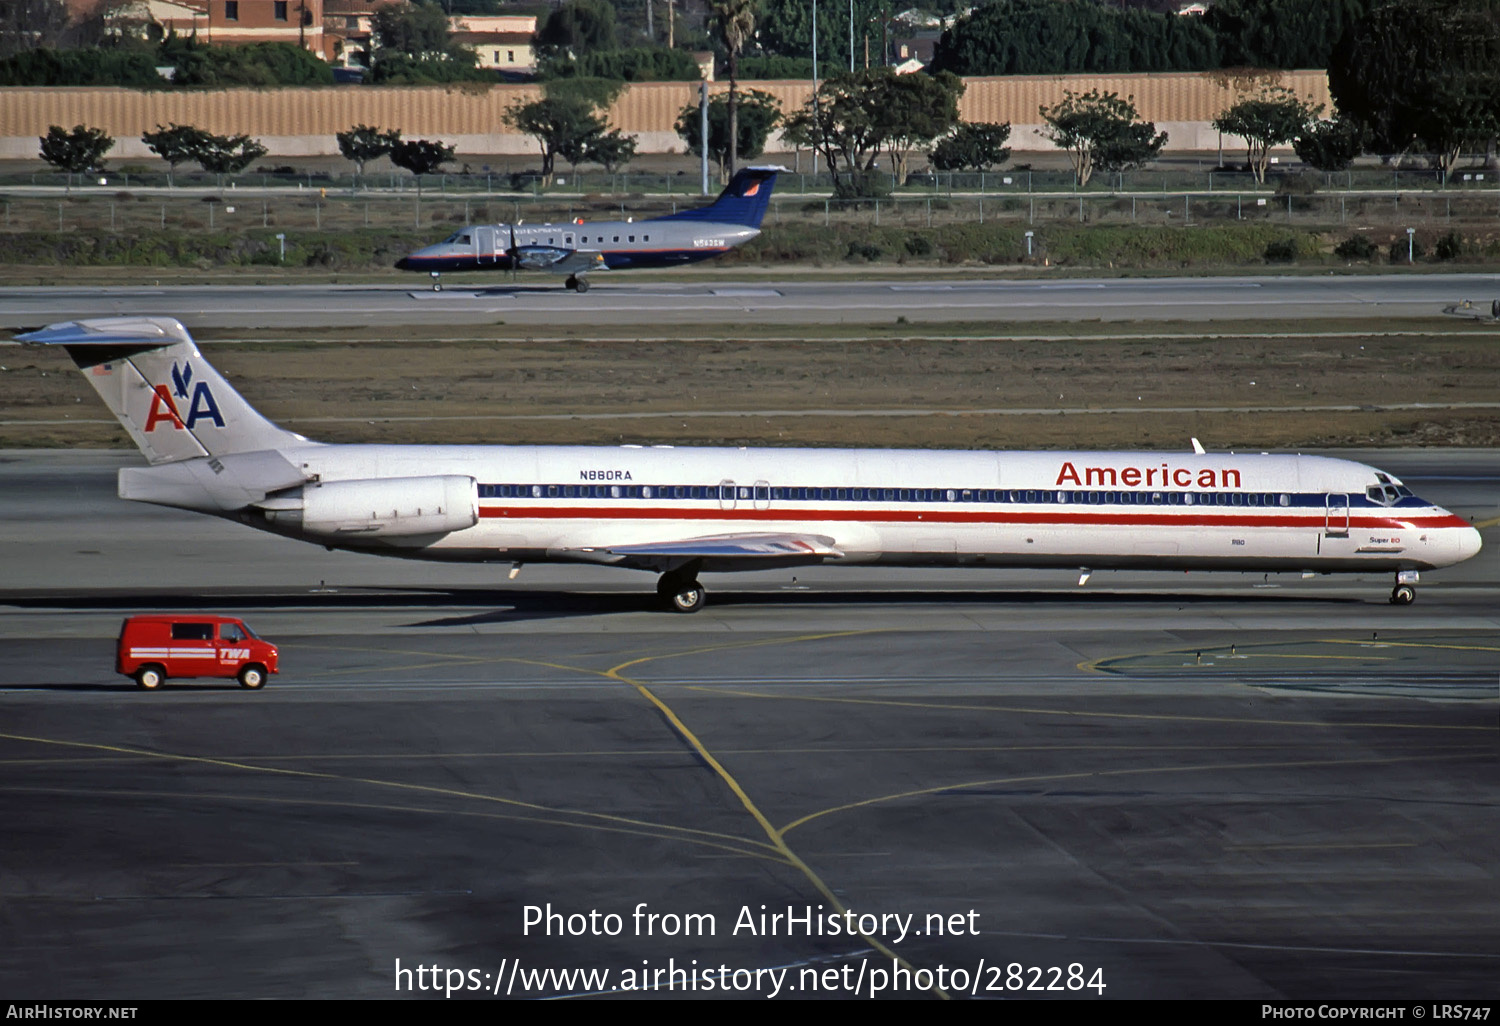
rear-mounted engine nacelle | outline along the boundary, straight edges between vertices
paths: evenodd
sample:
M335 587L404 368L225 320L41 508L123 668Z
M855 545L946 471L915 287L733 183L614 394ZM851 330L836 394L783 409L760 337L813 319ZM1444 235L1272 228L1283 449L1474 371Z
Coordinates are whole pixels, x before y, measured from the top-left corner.
M270 522L298 526L304 533L332 537L364 536L389 537L444 534L473 527L478 521L478 495L476 479L466 476L444 476L338 481L304 485L299 496L276 497L261 504Z

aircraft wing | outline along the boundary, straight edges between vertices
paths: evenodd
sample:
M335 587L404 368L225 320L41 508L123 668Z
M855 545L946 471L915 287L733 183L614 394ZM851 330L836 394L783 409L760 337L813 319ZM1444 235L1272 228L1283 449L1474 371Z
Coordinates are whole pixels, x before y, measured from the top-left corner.
M604 556L617 557L622 565L645 569L670 568L701 559L703 569L713 571L744 570L817 563L844 555L830 537L810 534L772 533L737 533L706 536L678 540L609 546L591 546L580 550Z
M553 273L580 274L608 269L602 252L595 250L577 250L554 246L529 245L512 248L511 252L519 267L528 270L548 271Z
M595 250L575 250L547 268L550 272L573 274L607 270L602 252Z

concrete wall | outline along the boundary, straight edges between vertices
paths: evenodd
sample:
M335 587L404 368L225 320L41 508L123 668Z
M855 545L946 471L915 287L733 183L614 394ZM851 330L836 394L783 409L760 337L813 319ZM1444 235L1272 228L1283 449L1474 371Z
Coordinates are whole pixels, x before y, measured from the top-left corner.
M0 88L0 159L36 158L39 140L51 125L101 127L117 140L111 159L154 159L139 138L142 133L170 123L187 124L223 135L248 134L268 146L271 156L337 155L336 133L359 123L401 131L404 137L435 139L455 145L462 155L535 154L535 141L510 131L501 118L508 107L540 97L538 85L502 85L409 88L341 87L314 89L144 92L109 88ZM1132 97L1141 115L1169 133L1168 150L1213 150L1220 140L1208 122L1241 96L1256 93L1267 80L1291 89L1306 100L1332 108L1323 71L1298 71L1237 78L1217 73L1098 76L1023 76L968 79L960 111L967 121L1012 122L1011 146L1019 151L1053 149L1038 133L1042 125L1038 110L1062 100L1067 89L1079 94L1096 88ZM672 127L681 108L696 101L697 83L645 83L628 86L609 114L613 126L639 137L640 152L682 152L683 146ZM746 82L744 86L775 95L788 112L804 104L812 93L808 81ZM727 91L727 82L710 84L712 93Z

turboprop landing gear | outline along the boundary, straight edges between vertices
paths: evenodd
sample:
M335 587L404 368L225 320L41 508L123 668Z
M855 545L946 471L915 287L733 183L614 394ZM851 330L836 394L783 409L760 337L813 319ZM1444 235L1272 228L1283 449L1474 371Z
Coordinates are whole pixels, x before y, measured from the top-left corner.
M662 574L657 584L657 594L667 600L671 609L683 613L694 613L703 606L707 592L696 579L697 567L690 565Z
M442 291L442 287L440 279L440 272L436 271L431 271L430 274L432 281L432 291Z
M568 289L575 291L581 294L588 291L589 285L587 278L574 275L570 275L566 280L565 284Z

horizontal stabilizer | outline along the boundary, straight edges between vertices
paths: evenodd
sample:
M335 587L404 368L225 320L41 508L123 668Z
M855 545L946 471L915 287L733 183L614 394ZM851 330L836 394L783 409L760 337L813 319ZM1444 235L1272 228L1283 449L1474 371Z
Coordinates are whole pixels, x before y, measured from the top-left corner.
M192 341L185 327L174 317L130 317L104 318L56 323L15 337L16 342L40 345L128 347L153 348Z

